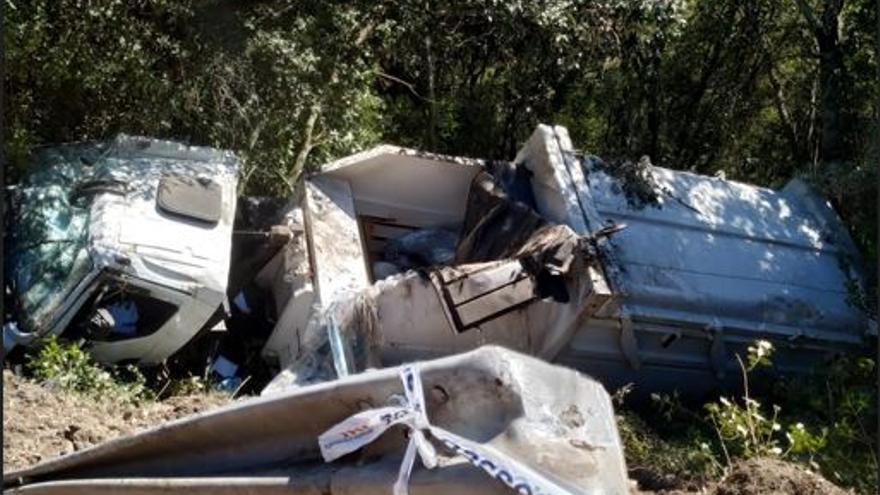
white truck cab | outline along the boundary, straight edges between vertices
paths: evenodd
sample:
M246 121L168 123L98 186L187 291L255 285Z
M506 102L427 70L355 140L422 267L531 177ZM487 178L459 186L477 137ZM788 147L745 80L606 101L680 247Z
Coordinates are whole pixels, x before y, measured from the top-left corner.
M13 319L4 323L4 350L31 343L43 336L63 334L88 340L93 357L102 362L159 363L189 342L222 306L226 295L236 198L238 160L232 152L145 138L121 135L109 141L71 144L41 149L35 155L36 167L26 180L9 191L12 201L7 230L7 295L13 296Z

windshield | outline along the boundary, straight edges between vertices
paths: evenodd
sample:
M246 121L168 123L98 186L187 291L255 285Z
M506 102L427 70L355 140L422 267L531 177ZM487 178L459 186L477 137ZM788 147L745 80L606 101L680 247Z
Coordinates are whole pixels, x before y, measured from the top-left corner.
M51 150L38 155L35 171L26 182L10 191L10 218L7 227L7 284L13 292L16 303L16 313L23 330L41 333L65 299L92 268L87 248L87 237L89 206L87 197L73 202L71 193L85 174L87 168L80 160L80 154L72 150Z

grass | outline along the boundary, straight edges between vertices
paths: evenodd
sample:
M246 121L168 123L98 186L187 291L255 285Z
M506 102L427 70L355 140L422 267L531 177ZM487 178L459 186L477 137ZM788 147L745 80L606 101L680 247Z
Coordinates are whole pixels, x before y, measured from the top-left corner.
M708 433L699 430L701 425L695 424L689 429L673 431L661 431L636 412L624 409L618 409L617 420L618 428L624 448L627 465L631 476L639 482L641 488L652 490L683 488L696 489L722 477L723 469L707 441Z

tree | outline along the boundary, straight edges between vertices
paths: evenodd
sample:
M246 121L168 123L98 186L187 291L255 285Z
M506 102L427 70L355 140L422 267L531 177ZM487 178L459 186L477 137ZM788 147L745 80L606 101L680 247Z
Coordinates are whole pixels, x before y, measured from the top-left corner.
M821 88L821 121L822 125L821 144L819 155L820 159L827 162L840 161L844 156L844 145L842 115L844 111L843 100L845 69L844 58L839 40L839 18L844 4L844 0L822 0L823 10L819 16L805 0L795 0L803 16L814 36L818 50L820 82Z

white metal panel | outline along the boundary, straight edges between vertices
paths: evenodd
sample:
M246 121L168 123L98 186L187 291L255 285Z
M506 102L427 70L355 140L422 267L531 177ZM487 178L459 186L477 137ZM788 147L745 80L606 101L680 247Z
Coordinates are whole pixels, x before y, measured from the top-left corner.
M538 127L516 161L534 172L532 184L538 210L545 217L564 222L579 232L594 232L613 223L628 226L599 244L605 271L619 301L618 310L586 321L557 360L599 376L611 386L635 381L645 390L674 389L687 382L689 391L706 390L736 369L735 353L742 354L749 343L760 338L772 339L780 351L774 360L782 371L806 371L835 353L860 347L871 322L863 312L849 303L849 285L860 280L852 241L829 205L803 184L794 182L781 191L647 165L647 184L656 194L656 205L627 197L625 183L598 160L576 154L563 128Z
M364 247L360 234L350 186L347 181L325 176L321 176L306 182L306 205L304 210L311 254L311 261L318 298L322 305L327 306L345 294L365 288L369 285Z
M357 214L391 219L400 223L422 227L448 227L457 228L464 216L470 183L480 169L478 160L429 154L390 146L381 146L374 149L325 166L321 176L344 180L350 184Z
M831 232L796 201L774 190L719 179L654 167L649 170L661 191L656 205L635 205L628 201L618 181L592 162L586 162L588 184L602 221L628 224L627 228L613 237L610 242L621 268L626 290L625 305L633 318L663 315L668 318L703 321L724 327L747 328L757 332L774 330L793 335L797 332L830 332L857 336L866 326L866 316L847 302L847 273L841 269L841 258L850 254L841 247L847 245L840 232Z
M131 258L133 275L184 290L206 287L220 294L224 293L228 277L232 228L236 204L237 162L232 153L156 140L122 136L117 138L103 164L109 177L126 183L128 190L124 198L106 194L96 200L92 208L93 227L89 230L96 244L100 243L108 255L124 254ZM177 174L192 178L205 177L220 184L222 193L221 218L215 225L161 213L156 206L157 187L162 175ZM104 260L105 264L112 264L114 260ZM113 246L114 237L118 244Z

